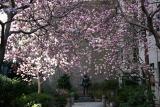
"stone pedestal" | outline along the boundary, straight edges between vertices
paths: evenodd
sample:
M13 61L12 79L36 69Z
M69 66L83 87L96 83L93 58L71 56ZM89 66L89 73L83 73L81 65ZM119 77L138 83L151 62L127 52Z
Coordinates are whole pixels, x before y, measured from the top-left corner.
M102 101L103 107L107 107L106 104L106 98L104 94L102 97Z
M70 97L68 98L67 99L67 103L66 107L72 107L72 98Z
M76 101L79 102L93 102L94 100L94 99L88 96L83 96L79 97L80 98Z

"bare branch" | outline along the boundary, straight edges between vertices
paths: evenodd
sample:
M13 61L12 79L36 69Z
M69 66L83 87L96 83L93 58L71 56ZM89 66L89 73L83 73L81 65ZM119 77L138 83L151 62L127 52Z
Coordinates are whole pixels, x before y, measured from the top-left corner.
M26 34L31 34L36 32L41 29L43 29L51 24L48 22L46 22L48 23L44 25L40 25L38 22L38 20L37 20L33 18L32 18L32 21L35 22L38 27L36 28L34 28L29 31L25 31L21 29L16 31L10 31L10 34L9 35L13 34L17 34L21 33ZM77 7L80 3L77 3L71 6L68 6L67 9L66 7L64 12L61 13L63 14L55 15L56 16L51 15L51 17L56 19L57 18L62 18L66 16ZM29 5L25 5L23 6L16 8L18 9L25 9L29 7ZM24 21L28 22L27 20L25 20L21 19L23 20L19 19L18 20L16 19L12 19L14 20L10 20L9 22L5 22L7 23L17 20L18 21L23 21L26 22ZM31 20L29 20L30 22Z
M79 2L71 6L69 6L64 9L64 13L63 11L62 14L53 15L52 17L55 18L61 18L65 17L76 8L81 5L81 2Z
M23 10L31 6L29 5L25 5L15 8L18 10L22 9Z
M5 24L10 23L14 21L25 22L34 22L35 20L40 21L41 20L45 20L42 18L38 18L36 19L27 19L29 20L25 19L13 19L9 20L3 24Z
M15 8L15 0L11 0L11 4L12 8Z
M121 14L126 21L127 23L137 26L141 28L145 28L143 29L149 30L149 28L148 27L138 23L136 22L132 22L134 21L129 20L123 11L123 10L119 1L120 0L117 0L117 3L120 10ZM144 0L142 0L142 1L143 1Z
M0 3L0 9L3 9L8 7L9 6L2 4L4 3Z
M128 21L126 22L132 25L134 25L141 28L145 28L144 29L149 31L149 28L148 27L138 23L126 20Z
M152 11L150 15L151 17L152 18L153 18L155 14L159 12L160 11L160 7L158 7L153 13Z
M145 6L145 0L141 0L140 3L141 1L141 8L144 13L148 18L150 15L147 10Z
M25 31L21 29L17 31L10 31L10 35L13 34L17 34L21 33L26 34L31 34L36 32L41 29L46 27L50 25L48 24L41 26L35 29L33 29L30 31Z
M30 2L30 4L33 3L33 0L30 0L29 4Z
M149 3L151 4L155 4L160 3L159 1L155 1L153 2Z

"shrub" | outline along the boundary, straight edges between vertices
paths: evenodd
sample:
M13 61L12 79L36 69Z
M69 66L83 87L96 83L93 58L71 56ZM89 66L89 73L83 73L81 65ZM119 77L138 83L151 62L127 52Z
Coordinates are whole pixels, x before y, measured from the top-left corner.
M103 91L110 90L114 90L119 88L119 85L118 80L104 80L106 81L102 82L102 85Z
M152 92L147 93L146 87L145 86L141 86L137 85L138 86L133 85L135 86L126 86L119 90L118 95L118 100L120 104L120 107L152 107L152 104L149 94L152 94Z
M122 87L123 88L119 89L117 98L120 104L120 107L152 107L154 102L153 101L153 93L149 88L149 86L145 84L141 85L138 83L138 79L136 78L139 78L135 76L132 78L127 77L129 76L125 76L125 78L123 78L123 82Z
M32 85L28 86L28 84L19 80L15 79L11 79L5 76L1 75L0 76L0 106L3 107L14 107L15 105L15 99L20 96L24 93L25 94L27 94L33 91L34 91L34 86Z
M62 89L71 90L72 87L70 81L70 76L69 76L66 74L65 74L59 78L57 82L58 84L57 83L57 88Z
M92 84L92 85L89 89L89 95L92 96L96 97L97 98L101 98L103 94L102 86L101 83L96 83Z
M30 107L35 103L34 100L32 100L31 96L29 96L24 94L22 95L21 96L16 98L15 103L16 107Z
M33 93L26 95L23 94L20 98L19 96L16 100L16 107L30 107L37 104L42 104L42 107L50 107L53 99L50 95L46 94L42 94Z
M105 95L109 98L111 98L108 100L113 100L114 98L112 97L115 97L110 94L112 93L116 93L117 89L118 91L119 85L119 84L117 80L106 80L100 83L96 83L92 84L92 86L90 88L90 93L91 95L96 97L97 98L101 98L103 94L104 95Z
M65 106L67 103L67 97L65 96L55 96L54 99L54 106L57 107L65 107Z

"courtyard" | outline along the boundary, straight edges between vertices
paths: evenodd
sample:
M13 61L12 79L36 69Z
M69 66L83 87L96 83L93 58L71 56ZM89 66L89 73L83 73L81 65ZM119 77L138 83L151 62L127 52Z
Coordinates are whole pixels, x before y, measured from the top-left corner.
M0 3L0 107L154 107L160 104L160 0L1 0Z

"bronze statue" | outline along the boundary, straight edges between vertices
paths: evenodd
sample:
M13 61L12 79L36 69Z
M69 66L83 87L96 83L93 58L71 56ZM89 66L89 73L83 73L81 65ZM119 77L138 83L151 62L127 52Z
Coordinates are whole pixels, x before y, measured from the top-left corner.
M82 81L81 85L83 88L83 94L85 97L88 93L88 89L91 84L90 83L90 78L85 74L82 79Z

